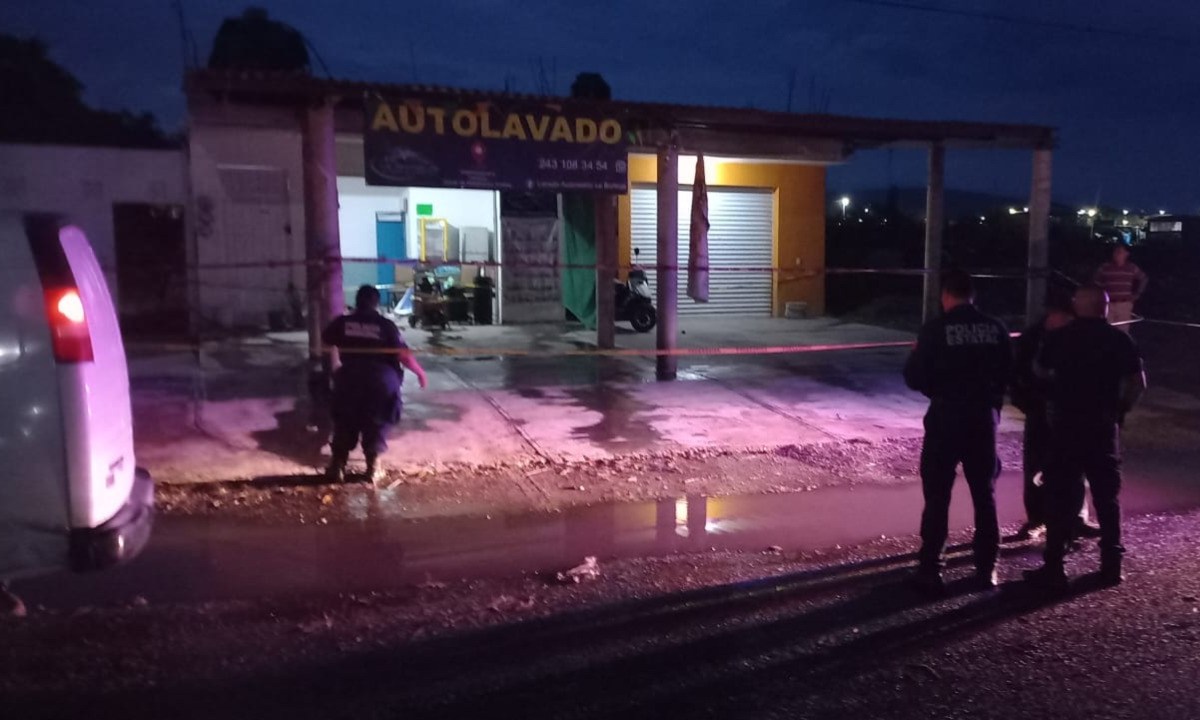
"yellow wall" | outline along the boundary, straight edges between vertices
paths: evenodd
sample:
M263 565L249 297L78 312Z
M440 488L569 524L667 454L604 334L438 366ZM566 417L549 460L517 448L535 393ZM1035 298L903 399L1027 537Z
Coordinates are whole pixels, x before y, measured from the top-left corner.
M782 316L785 302L806 301L810 315L824 314L825 296L823 275L808 277L803 274L823 270L825 259L825 170L824 166L771 163L727 162L708 160L706 164L706 180L710 186L767 188L774 191L774 267L785 269L775 274L773 286L773 307L775 316ZM626 194L619 198L619 257L622 265L631 264L631 198ZM629 184L654 184L657 178L657 160L654 156L638 155L629 157ZM679 213L687 213L691 209L680 207Z

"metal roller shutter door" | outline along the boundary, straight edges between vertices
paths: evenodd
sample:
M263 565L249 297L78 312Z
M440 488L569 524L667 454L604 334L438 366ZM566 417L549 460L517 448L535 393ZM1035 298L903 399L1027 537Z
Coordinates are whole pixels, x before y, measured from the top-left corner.
M680 316L709 315L734 315L767 317L771 316L772 272L753 272L721 271L720 267L770 267L773 262L773 192L745 189L709 189L709 211L710 299L708 303L696 303L687 297L687 272L692 194L690 189L679 191L678 251L679 261L678 307ZM631 190L631 247L641 250L636 261L648 266L657 265L657 197L655 188L636 187ZM655 283L655 273L651 270L648 274L652 288Z

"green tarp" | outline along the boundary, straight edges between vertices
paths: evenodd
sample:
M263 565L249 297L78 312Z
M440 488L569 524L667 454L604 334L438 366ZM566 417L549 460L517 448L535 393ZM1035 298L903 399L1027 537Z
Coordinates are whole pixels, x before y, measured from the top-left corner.
M593 196L589 194L563 194L563 221L564 225L562 254L564 265L573 266L564 268L562 272L562 294L565 307L589 329L595 329L597 325L596 308L596 271L595 208Z

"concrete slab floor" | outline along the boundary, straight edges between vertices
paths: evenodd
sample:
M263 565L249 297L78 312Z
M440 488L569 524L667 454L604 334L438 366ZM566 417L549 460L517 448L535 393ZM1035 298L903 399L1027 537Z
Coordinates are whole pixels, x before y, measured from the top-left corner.
M384 462L399 469L451 463L482 465L540 457L558 462L610 458L629 453L669 453L691 448L745 449L846 440L918 436L925 400L904 388L899 373L905 350L887 350L680 358L680 381L653 383L653 358L553 357L425 357L430 387L420 391L411 377L406 378L404 419L395 432ZM328 460L323 436L309 428L311 416L303 372L305 348L297 334L207 347L199 365L190 353L134 359L131 364L139 460L165 483L311 474ZM684 318L680 346L818 344L908 341L906 333L827 320L718 321ZM424 330L406 333L417 351L436 345L483 351L494 345L547 352L588 347L581 338L585 331L554 325L521 327L464 327L435 336ZM619 345L653 347L653 336L620 335Z

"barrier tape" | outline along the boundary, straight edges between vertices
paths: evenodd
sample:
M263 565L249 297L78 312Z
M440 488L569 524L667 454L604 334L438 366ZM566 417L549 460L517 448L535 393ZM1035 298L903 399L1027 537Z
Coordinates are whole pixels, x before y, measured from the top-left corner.
M1194 323L1178 321L1172 321L1144 318L1139 317L1135 320L1130 322L1145 322L1158 325L1193 328L1200 329L1200 323Z
M891 341L887 342L773 346L651 349L620 348L606 349L521 350L517 349L428 347L422 348L388 349L340 349L338 355L397 355L406 352L421 356L516 357L572 357L595 356L622 357L697 356L759 355L798 354L817 352L882 349L913 346L915 341ZM133 343L126 343L127 348L147 350L159 350L194 351L208 346L202 344L176 343ZM333 348L324 348L323 352L330 355Z
M395 349L341 349L338 354L395 355L406 351L421 356L448 357L529 357L538 358L561 357L659 357L736 356L769 355L885 349L912 347L916 340L879 342L736 347L653 349L622 348L602 349L523 350L507 348L467 348L435 347ZM126 348L145 350L168 350L192 352L218 346L229 341L212 341L208 343L158 343L133 341L126 344ZM1160 320L1136 316L1132 320L1113 323L1114 327L1144 322L1159 325L1200 329L1200 323ZM1013 332L1009 334L1014 339L1020 337L1021 333ZM333 353L333 348L324 348L323 353ZM269 341L264 346L283 344Z
M379 264L415 268L419 266L541 269L546 270L606 270L617 272L638 269L649 272L664 271L688 271L692 269L688 264L665 265L620 264L609 265L550 262L546 263L517 261L499 262L482 262L450 261L433 263L414 260L400 260L359 257L343 257L309 260L273 260L209 263L187 266L188 271L210 270L279 269L295 267L316 267L333 264ZM940 271L921 268L825 268L817 270L807 270L795 267L762 265L732 266L718 266L710 265L693 268L699 271L749 273L779 273L797 278L816 277L827 275L887 275L923 277ZM1050 276L1051 270L1029 272L987 271L971 272L972 277L990 279L1024 279ZM114 267L104 267L105 271L116 272Z

